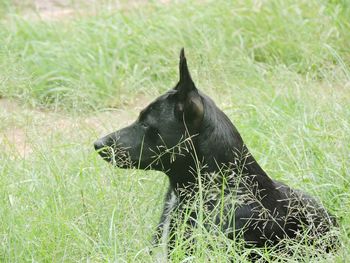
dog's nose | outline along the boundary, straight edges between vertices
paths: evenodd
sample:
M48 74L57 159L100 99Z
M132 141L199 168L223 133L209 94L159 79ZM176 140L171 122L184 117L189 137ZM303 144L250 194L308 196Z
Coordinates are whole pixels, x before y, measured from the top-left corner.
M104 147L105 146L102 140L100 139L94 142L94 147L96 151Z

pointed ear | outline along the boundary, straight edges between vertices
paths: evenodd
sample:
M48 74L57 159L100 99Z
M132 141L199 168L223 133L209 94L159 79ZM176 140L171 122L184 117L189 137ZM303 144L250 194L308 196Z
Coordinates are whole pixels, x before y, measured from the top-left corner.
M187 62L185 55L184 48L182 48L180 52L179 70L180 78L179 82L182 83L193 84L193 82L188 69Z
M196 89L190 74L187 64L187 62L184 51L184 48L182 48L180 52L179 69L179 81L176 87L175 88L181 96L185 97L187 93L193 90L194 89Z
M184 51L183 47L180 52L180 56L179 69L180 79L175 89L177 92L177 98L176 113L179 118L184 119L189 128L192 132L197 131L202 121L204 113L203 101L192 79L188 69L187 62Z

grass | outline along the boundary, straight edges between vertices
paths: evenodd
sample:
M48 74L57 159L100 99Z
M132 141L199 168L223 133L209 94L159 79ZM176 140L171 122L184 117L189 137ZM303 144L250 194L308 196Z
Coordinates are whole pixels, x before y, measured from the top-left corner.
M172 87L177 81L178 51L185 46L191 72L199 88L212 96L238 128L253 154L270 176L318 197L327 208L339 218L342 247L335 253L312 259L312 248L299 244L299 251L306 251L306 255L278 255L279 260L290 262L349 262L350 232L350 172L348 166L350 158L350 53L350 7L347 1L303 1L203 1L187 3L146 4L139 8L129 8L109 11L101 5L95 15L89 15L89 10L74 17L55 20L25 18L25 11L8 1L0 5L0 97L16 101L15 106L0 111L0 141L3 149L0 153L0 262L88 261L153 262L156 258L147 253L147 247L158 219L167 182L162 173L112 169L93 152L92 142L101 135L121 126L120 114L102 112L109 108L125 109L135 116L141 105L137 98L152 98ZM227 260L227 253L215 239L202 231L198 234L199 238L194 261L206 263L208 256L217 262ZM173 262L180 262L183 253L180 246L173 256ZM261 251L269 261L273 261L273 252ZM238 260L246 260L246 256L235 254ZM207 249L208 242L215 249Z

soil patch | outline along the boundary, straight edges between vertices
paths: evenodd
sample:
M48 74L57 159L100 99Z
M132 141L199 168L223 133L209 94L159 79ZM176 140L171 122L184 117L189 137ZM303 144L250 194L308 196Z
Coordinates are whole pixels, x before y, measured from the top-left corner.
M35 141L38 137L43 138L59 133L68 136L80 136L81 131L84 131L95 134L96 138L132 123L137 117L138 113L150 100L142 94L140 97L136 97L134 103L129 105L127 109L110 109L105 111L95 112L88 115L80 115L72 116L68 113L45 111L20 105L18 102L4 98L0 99L0 118L5 121L0 125L0 143L6 152L10 152L14 155L25 159L29 154L33 152Z

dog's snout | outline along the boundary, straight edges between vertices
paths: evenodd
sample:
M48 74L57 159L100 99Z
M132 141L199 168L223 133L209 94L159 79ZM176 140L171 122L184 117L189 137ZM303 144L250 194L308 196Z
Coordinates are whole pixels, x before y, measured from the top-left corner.
M94 147L97 152L104 160L109 161L110 161L110 150L107 148L109 148L106 144L105 140L102 138L103 139L98 139L98 140L94 142Z
M104 142L100 139L94 142L94 147L96 151L101 149L101 148L105 147L105 146Z

